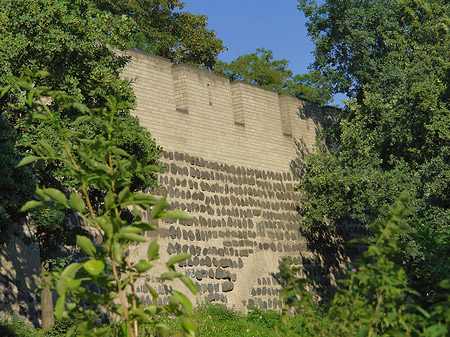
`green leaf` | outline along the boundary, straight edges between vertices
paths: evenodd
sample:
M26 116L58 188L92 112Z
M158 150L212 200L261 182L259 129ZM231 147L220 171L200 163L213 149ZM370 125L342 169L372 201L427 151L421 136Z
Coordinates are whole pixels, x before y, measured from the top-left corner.
M147 254L149 262L155 260L159 258L159 245L155 239L150 245L149 245Z
M130 155L124 150L120 148L116 147L112 147L111 150L111 152L125 157L130 157Z
M119 238L124 239L129 241L146 242L147 240L146 238L138 234L132 233L121 233L123 234L119 234Z
M55 307L55 315L58 320L61 320L63 315L65 304L65 295L60 295L60 296L57 301Z
M105 196L104 201L106 210L110 210L111 209L114 207L115 200L115 196L113 192L109 191L107 195Z
M86 262L85 262L83 266L84 269L90 274L94 276L96 276L98 275L104 270L105 266L103 262L104 261L96 260L90 260Z
M131 193L130 194L130 189L127 185L127 187L123 188L121 192L118 195L118 201L120 204L124 202L127 198L128 199Z
M77 119L70 124L74 126L75 126L85 122L89 122L91 119L91 117L86 115L82 116L81 116L77 118L75 118Z
M138 234L142 232L142 230L141 228L130 225L120 228L119 235L123 234L130 233Z
M22 159L16 167L20 167L28 164L38 160L42 158L40 157L34 156L30 155L32 156L27 156Z
M44 206L44 203L40 201L32 200L30 201L29 201L23 206L22 207L20 211L23 212L28 211L28 210Z
M60 191L60 190L53 188L44 188L44 193L56 201L64 205L67 205L67 199L63 192Z
M197 289L195 285L192 280L187 277L184 275L182 275L179 279L186 285L193 294L197 294Z
M123 259L123 252L121 246L118 242L114 242L113 247L112 246L114 256L116 259L121 260Z
M189 300L183 293L173 290L172 289L172 294L176 294L177 297L178 295L181 304L187 312L192 312L193 307L191 302Z
M88 110L86 106L85 105L78 102L74 102L72 105L73 107L82 113L85 113L86 110ZM87 116L85 117L90 117L88 116Z
M84 236L77 235L76 238L76 242L79 247L88 255L92 257L94 256L96 252L96 248L95 247L90 239Z
M143 171L148 172L161 172L161 168L159 166L153 165L146 165L143 169Z
M158 297L158 295L156 291L147 283L146 284L147 288L151 294L154 300L156 300Z
M138 272L143 273L152 268L153 265L149 262L141 259L135 266Z
M183 329L187 332L189 332L194 331L196 326L192 322L189 318L185 316L181 316L180 318L180 322Z
M191 257L192 255L188 253L180 253L170 258L166 264L166 266L170 268L171 267L176 263L183 261Z
M69 289L73 289L77 288L81 285L82 281L81 279L70 279L68 280L67 280L66 284Z
M157 201L157 202L153 207L151 213L151 218L152 220L158 218L160 213L168 206L167 202L165 198L162 198Z
M155 327L159 334L161 334L163 336L169 335L170 331L169 327L166 324L162 323L157 323L155 326Z
M84 211L86 206L85 205L84 201L81 196L80 196L74 192L72 192L69 199L69 204L71 208L81 213L82 212Z
M55 152L51 145L44 140L42 139L40 140L38 140L38 142L47 152L50 157L54 157L55 156Z
M164 212L162 216L159 217L162 218L167 218L185 220L191 220L189 216L184 212L179 210L170 210L165 212Z
M169 279L170 280L174 280L172 279L177 278L183 276L182 274L173 270L170 271L162 274L161 273L160 279L163 280Z
M1 98L11 89L11 85L8 85L3 88L2 89L2 90L0 94L0 98Z

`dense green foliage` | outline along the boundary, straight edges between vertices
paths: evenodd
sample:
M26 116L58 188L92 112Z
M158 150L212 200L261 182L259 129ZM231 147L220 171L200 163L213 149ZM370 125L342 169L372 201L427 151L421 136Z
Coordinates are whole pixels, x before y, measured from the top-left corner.
M289 61L285 59L279 60L274 60L273 51L260 48L256 52L240 56L233 61L229 63L218 61L214 68L215 72L228 76L231 81L237 80L241 80L275 90L280 94L288 93L317 104L324 104L332 98L325 86L319 85L315 78L314 73L302 75L293 75L292 71L288 69Z
M107 97L107 106L91 109L76 101L75 97L37 85L33 77L28 81L16 79L16 84L26 91L27 100L23 109L29 112L28 123L36 122L49 125L54 131L57 141L55 147L43 139L29 145L33 150L32 154L22 159L18 166L39 162L53 163L64 168L64 176L70 176L76 183L76 189L63 191L42 185L36 188L37 200L28 201L22 208L22 212L32 209L67 209L75 213L96 232L97 240L101 240L101 246L96 246L97 241L83 235L76 235L76 243L87 256L83 261L70 264L51 273L52 277L50 284L59 295L55 310L56 318L82 319L81 323L71 328L69 336L101 336L111 331L109 327L97 327L96 322L98 315L96 311L100 308L117 317L116 322L126 336L138 337L140 324L150 324L152 316L170 313L180 318L181 325L187 336L191 335L194 327L187 317L193 306L184 294L172 289L169 305L157 304L158 295L151 285L145 284L153 298L153 303L143 303L136 291L136 281L153 267L152 263L159 259L159 246L155 240L148 247L148 258L135 262L130 259L128 248L131 243L148 242L142 234L146 231L156 229L152 224L142 221L138 209L145 210L152 206L150 221L162 218L190 219L182 211L165 211L168 202L163 198L158 200L149 194L132 191L135 176L145 182L147 174L159 171L159 167L148 163L146 158L140 160L127 153L125 148L117 145L113 138L122 139L126 134L142 139L144 145L151 149L151 143L143 134L143 128L138 125L132 128L128 125L124 125L118 115L118 111L132 108L131 104ZM166 263L168 271L159 276L160 281L179 279L195 294L197 289L191 280L175 270L175 264L188 258L190 254L183 253L172 257ZM76 109L82 114L67 127L59 121L65 114L64 112ZM102 207L94 209L90 191L94 188L103 190ZM84 133L82 125L94 120L99 126L99 132L94 135ZM123 219L124 212L130 208L133 213L133 219L128 221ZM49 223L59 222L60 215L51 212L48 216L56 218ZM163 333L168 328L163 324L156 324L155 328ZM37 79L48 75L40 71ZM90 289L94 283L100 291ZM41 102L53 102L52 107Z
M401 258L411 278L418 282L414 287L424 295L431 290L435 292L438 283L449 269L448 224L450 220L450 62L447 56L450 45L450 4L440 0L405 0L341 1L329 0L320 5L303 1L300 6L309 20L308 31L316 45L314 67L334 87L334 91L347 93L351 98L337 124L326 133L333 146L328 150L320 148L306 160L306 172L298 187L307 197L301 208L304 225L320 225L324 220L338 227L347 220L367 224L383 216L383 206L391 204L394 198L404 191L408 194L408 205L411 230L403 235L403 240L409 244ZM427 269L428 276L420 271L424 265L433 261L439 263ZM440 250L441 261L432 256Z
M371 239L361 241L371 244L356 263L356 268L348 272L348 278L342 281L342 287L336 294L330 306L326 312L326 319L318 320L321 316L304 286L310 281L294 277L299 268L290 268L288 263L282 266L282 278L286 281L286 285L283 289L281 295L288 307L293 307L303 318L310 335L317 336L447 336L450 331L450 293L445 294L445 290L450 290L450 283L449 274L443 276L447 279L439 283L440 295L434 294L435 302L427 311L419 307L410 297L416 293L408 286L408 278L404 269L395 262L395 257L403 248L398 241L398 236L409 231L406 214L403 203L399 201L394 208L389 208L386 218L370 225L373 235ZM289 317L286 316L283 331L289 334Z
M128 43L129 48L134 48L170 59L175 63L183 63L206 69L212 69L217 60L218 54L226 49L221 40L215 37L215 31L207 29L207 19L205 15L198 15L181 10L186 7L184 2L176 0L138 0L133 1L125 0L116 1L94 0L98 8L116 15L125 15L133 20L132 36Z
M7 119L0 115L0 163L1 161L0 170L0 243L4 243L8 241L10 235L8 229L15 225L24 221L26 214L18 212L23 201L32 197L34 186L31 169L25 168L15 169L21 158L15 143L17 138L17 133Z

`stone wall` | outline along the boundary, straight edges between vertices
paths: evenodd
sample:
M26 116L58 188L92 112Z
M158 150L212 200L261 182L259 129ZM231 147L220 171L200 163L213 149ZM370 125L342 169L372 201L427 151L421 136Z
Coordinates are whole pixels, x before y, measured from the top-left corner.
M333 286L344 256L334 237L315 233L312 237L321 239L325 246L324 250L298 233L300 219L296 208L300 195L292 191L302 169L301 155L311 149L323 124L323 116L329 114L329 110L310 105L290 95L279 95L273 91L240 81L230 83L226 77L185 65L172 65L169 60L135 51L130 51L131 62L123 75L133 79L137 100L135 114L165 150L163 161L166 172L160 175L160 190L153 192L167 198L171 208L184 210L191 216L191 221L160 221L158 230L148 233L149 239L156 238L161 247L161 263L180 252L191 252L192 258L178 266L179 270L194 280L200 295L190 298L194 303L204 301L222 304L244 311L254 305L264 309L278 309L280 286L276 278L280 259L286 255L294 258L296 263L303 266L303 274L315 280L318 288L325 289ZM11 310L27 317L36 324L40 318L39 297L33 293L39 280L39 251L30 227L26 225L15 236L11 246L0 248L0 311ZM168 291L173 287L187 292L181 283L156 285L162 301L166 303ZM148 244L132 246L131 256L136 260L146 255ZM137 290L145 300L151 301L144 284L140 283ZM145 281L152 282L163 268L157 266ZM146 218L149 209L141 215Z
M242 311L252 306L268 309L277 309L280 305L279 296L280 286L276 278L282 256L290 256L303 266L306 274L324 287L335 284L335 270L326 262L321 254L308 247L309 243L300 235L298 228L301 220L296 209L300 195L292 190L298 179L298 154L311 149L322 126L322 109L308 104L290 95L279 95L274 91L240 81L230 83L226 77L185 65L172 65L168 60L138 52L129 52L132 60L124 76L135 79L134 87L137 97L136 115L165 151L164 158L165 172L160 177L160 195L167 197L171 208L184 210L191 216L191 221L160 221L158 231L148 234L157 238L162 250L161 261L167 261L171 255L189 251L194 257L179 266L179 270L193 279L199 291L197 298L191 297L194 302L205 301L233 306ZM140 245L133 248L132 256L137 260L146 253L147 245ZM170 285L158 285L161 300L166 301ZM149 302L151 300L144 285L138 288Z

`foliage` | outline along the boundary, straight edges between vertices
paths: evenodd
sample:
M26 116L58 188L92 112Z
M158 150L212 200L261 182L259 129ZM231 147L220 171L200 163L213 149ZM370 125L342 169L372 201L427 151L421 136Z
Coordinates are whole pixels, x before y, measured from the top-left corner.
M348 272L348 278L342 281L343 287L337 292L327 313L328 319L317 324L314 313L315 309L310 296L305 290L304 285L307 280L295 281L295 271L288 266L283 269L285 279L293 279L297 284L298 288L283 288L282 296L287 306L291 306L300 314L307 317L306 326L311 335L320 336L445 336L449 333L450 311L450 296L440 298L429 314L424 310L411 301L411 295L416 294L408 286L408 279L405 271L394 262L394 257L403 247L398 244L398 236L410 230L406 222L405 210L402 202L398 201L395 207L388 209L386 219L372 223L370 227L373 233L373 239L361 241L371 244L357 263L357 269ZM442 287L449 288L450 282L441 282ZM289 325L285 325L285 332L289 330ZM296 300L289 302L293 295Z
M288 69L289 61L285 59L279 60L274 60L273 51L260 48L254 53L248 54L240 56L233 61L228 63L219 60L214 68L215 72L228 76L231 81L240 80L259 85L276 91L281 94L285 93L289 93L317 104L324 104L332 98L324 86L319 85L313 73L309 74L293 76L292 71Z
M0 336L5 337L14 337L18 336L25 337L39 337L43 336L41 332L37 330L33 329L32 325L22 318L20 318L8 313L4 313L0 318Z
M108 332L109 327L97 328L95 324L98 314L94 311L99 306L118 318L123 336L138 336L139 324L149 322L149 316L167 313L172 313L179 317L184 331L192 335L194 327L187 316L192 310L192 305L183 293L172 290L169 305L156 305L158 294L150 285L146 284L153 297L153 304L143 304L137 295L135 285L138 278L153 267L152 262L158 259L159 245L154 240L148 247L148 259L132 262L128 253L130 243L147 242L142 232L154 229L153 225L142 221L138 210L152 206L151 219L169 218L188 219L181 211L165 211L167 203L164 198L157 200L149 194L131 191L134 175L145 182L145 175L160 170L157 166L129 155L122 147L117 146L113 139L130 134L141 138L146 146L151 147L149 140L142 136L143 129L137 125L132 128L122 123L120 118L116 118L120 110L133 108L130 104L111 97L106 99L107 105L103 108L88 108L66 93L16 79L16 83L28 93L24 109L28 109L30 120L50 125L54 130L58 141L55 147L42 138L37 144L30 144L34 153L22 159L18 166L34 163L64 163L64 176L73 177L78 183L74 189L65 191L43 186L35 188L39 200L28 201L21 211L38 208L68 209L75 212L94 230L101 241L101 247L86 236L78 235L75 241L87 256L84 260L53 272L53 284L59 296L55 310L56 318L83 318L83 322L71 330L68 335L99 336ZM196 289L191 280L175 270L175 264L191 256L184 253L172 257L166 264L168 271L160 276L160 281L179 279L195 294ZM105 191L101 208L94 209L89 191L93 186ZM67 127L60 123L63 113L77 108L82 115ZM100 132L93 136L83 133L81 125L90 121L98 121ZM121 218L126 208L132 208L134 218L131 224ZM92 291L87 287L92 284L97 285L101 292ZM162 332L168 329L162 324L157 324L156 328ZM51 109L43 102L52 102ZM41 72L36 75L40 77L48 75Z
M2 192L0 195L0 243L6 243L9 239L9 228L18 223L23 223L25 220L26 213L19 213L22 202L32 197L32 192L34 185L32 171L28 168L23 167L15 169L21 158L20 153L15 144L17 138L17 134L10 123L4 117L0 115L0 161L3 165L0 165L0 189Z
M316 45L314 67L337 92L347 93L351 98L335 126L327 131L332 146L329 150L319 147L316 152L307 158L306 172L299 185L299 190L306 195L301 209L304 225L315 226L328 221L335 227L350 221L367 224L384 216L383 210L403 191L407 192L412 232L403 234L408 247L401 253L408 274L412 277L421 263L439 260L425 258L427 245L444 232L450 221L450 91L450 60L442 55L447 55L450 45L450 4L437 0L395 0L346 1L328 0L320 5L302 0L300 6L309 20L308 31ZM444 275L435 267L428 269L433 275L413 284L415 289L425 295L425 289L435 288ZM447 253L439 265L450 265L450 259ZM420 224L426 224L428 231L423 231ZM419 237L426 233L430 238ZM415 231L422 233L415 236Z
M91 1L43 0L8 1L4 0L0 8L0 87L9 88L11 75L24 79L30 70L42 69L52 73L53 77L41 77L38 84L62 90L75 97L89 107L95 107L103 104L105 95L121 96L124 100L133 101L134 97L128 81L120 78L120 74L129 59L115 54L111 48L126 49L126 41L131 38L132 22L125 17L112 15L98 10ZM55 131L50 125L39 123L27 124L25 120L26 111L19 109L11 109L8 104L22 103L27 99L24 90L15 85L1 101L2 119L7 118L18 134L15 138L17 150L23 152L29 150L28 143L36 143L41 137L54 147L58 144ZM44 186L56 188L71 188L75 184L70 177L64 176L64 167L48 163L34 166L34 175ZM157 163L161 150L153 141L149 148L136 136L128 135L116 142L131 154ZM59 122L67 128L81 113L76 109L70 109L62 112ZM150 173L145 181L135 178L133 190L154 186L157 182ZM118 115L124 125L128 125L132 128L138 125L138 121L125 110ZM100 129L100 122L82 124L82 131L89 135L97 134ZM25 178L22 183L28 183L26 187L17 186L22 194L29 193L31 180ZM38 227L38 234L48 233L46 226L42 228ZM60 227L59 234L63 235L68 227ZM65 244L62 235L58 243ZM16 170L16 175L21 173L23 169ZM150 134L145 132L146 137L150 140ZM98 199L102 194L97 190ZM45 252L48 256L53 252Z
M183 63L206 69L212 69L217 59L218 54L226 49L220 39L216 38L214 31L207 28L207 17L203 15L198 15L188 12L180 11L186 7L184 2L176 0L143 0L131 1L125 0L115 1L95 0L97 7L103 11L109 12L115 15L125 15L134 21L131 39L128 43L129 47L134 48L170 59L175 63Z

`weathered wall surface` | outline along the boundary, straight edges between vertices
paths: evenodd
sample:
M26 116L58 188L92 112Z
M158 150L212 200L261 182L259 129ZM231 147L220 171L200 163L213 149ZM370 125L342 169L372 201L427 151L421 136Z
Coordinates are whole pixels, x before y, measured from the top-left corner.
M243 82L230 82L226 77L185 65L172 65L168 60L138 52L130 52L132 60L124 76L136 79L134 87L138 100L135 113L164 149L165 173L160 176L160 195L166 196L172 208L184 210L191 216L191 221L160 221L158 231L148 234L157 238L162 250L161 261L167 260L171 255L182 252L189 252L194 256L178 268L196 283L200 295L194 301L208 301L233 306L243 311L252 306L268 309L280 308L279 285L275 277L278 272L279 262L283 256L291 256L319 281L324 276L329 284L334 284L334 277L329 267L324 268L323 257L308 250L306 240L299 234L298 227L300 219L295 207L300 196L292 191L297 179L290 168L297 157L298 144L311 148L322 125L322 111L290 95L279 95L273 91ZM132 255L136 260L145 255L147 245L140 245L133 249ZM162 301L166 301L170 285L158 287ZM143 285L139 289L144 297L151 300Z

